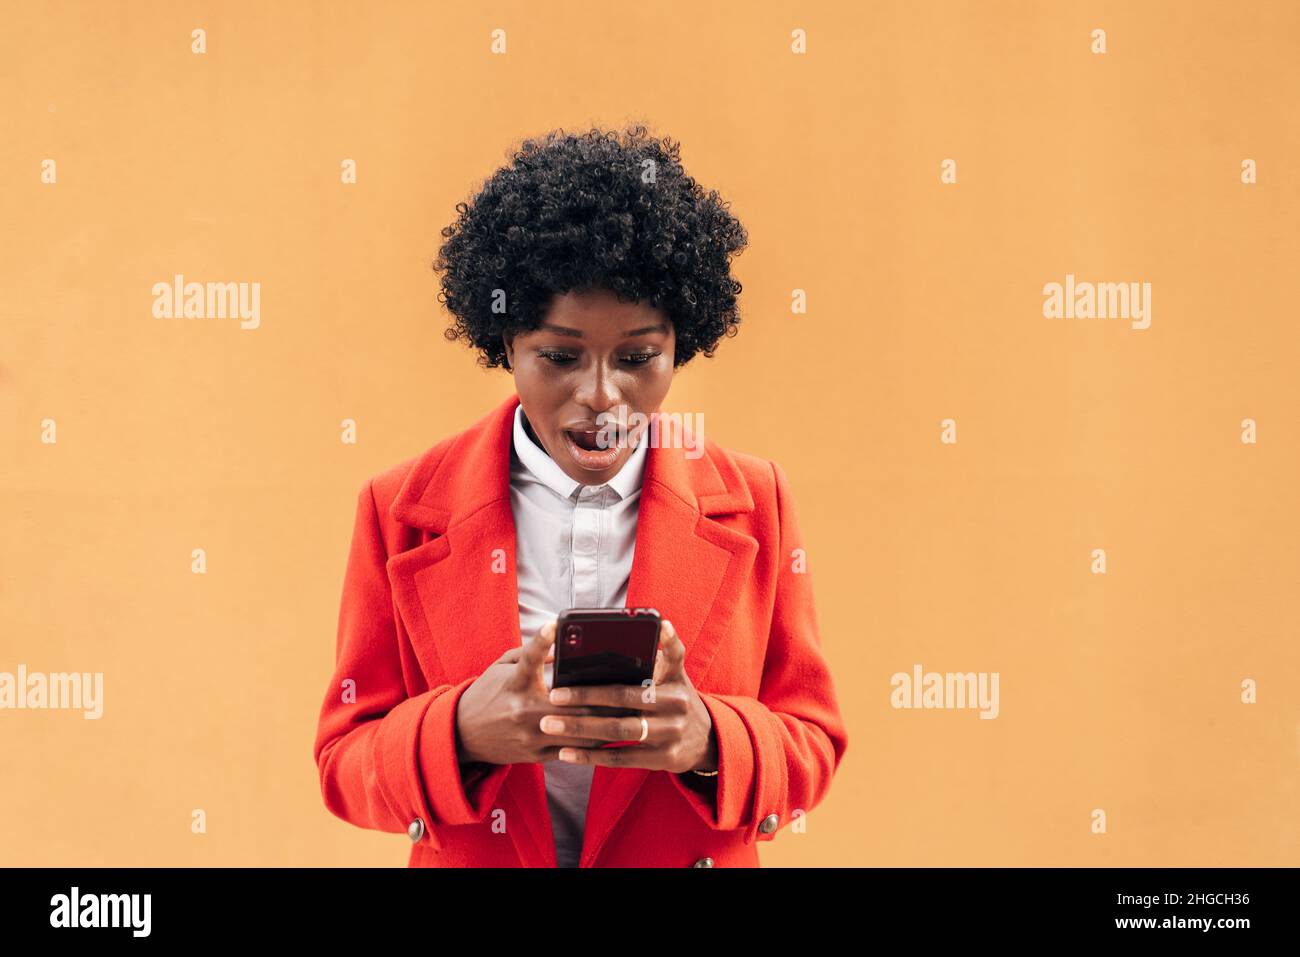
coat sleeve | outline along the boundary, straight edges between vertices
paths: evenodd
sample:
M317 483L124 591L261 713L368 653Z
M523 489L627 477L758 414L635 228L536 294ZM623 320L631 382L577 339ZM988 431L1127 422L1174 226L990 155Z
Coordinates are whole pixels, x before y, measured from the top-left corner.
M822 655L811 580L806 568L796 568L791 553L803 544L786 474L780 466L771 462L776 489L779 537L776 590L759 697L699 693L713 720L719 760L715 794L701 793L675 774L668 776L707 825L715 829L745 829L745 842L770 839L795 816L809 811L823 800L847 747L847 731L840 713L829 669Z
M386 568L387 556L379 525L371 480L359 492L338 622L335 668L320 711L314 747L324 804L335 816L363 828L410 834L439 847L436 826L481 823L490 811L510 766L480 766L464 780L458 757L455 718L459 698L474 679L437 686L409 696L404 678L392 596Z

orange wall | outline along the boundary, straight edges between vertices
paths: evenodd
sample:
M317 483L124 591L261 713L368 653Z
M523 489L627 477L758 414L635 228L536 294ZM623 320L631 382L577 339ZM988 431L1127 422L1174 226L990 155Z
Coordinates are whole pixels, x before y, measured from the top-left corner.
M0 270L0 669L104 672L104 714L0 710L0 865L405 865L407 838L353 829L324 810L310 750L330 667L355 494L364 478L464 427L510 392L511 379L446 341L430 261L453 210L524 135L639 118L681 141L688 171L730 199L752 242L735 267L743 285L741 335L681 372L664 409L704 412L711 439L782 463L794 484L820 618L852 740L833 790L802 833L762 848L766 865L1300 865L1300 671L1294 598L1300 585L1295 305L1300 8L1292 3L683 3L8 3L3 35ZM151 285L174 276L262 284L260 326L152 317ZM1000 714L891 708L890 675L924 669L999 673ZM1043 317L1043 284L1076 280L1151 283L1151 324ZM808 314L791 315L791 289L807 290ZM339 441L342 419L358 421L358 444ZM491 29L506 30L507 54L489 53ZM207 574L190 573L194 547L207 549ZM790 52L792 29L807 30L807 54ZM207 53L191 53L191 30L207 29ZM358 183L339 183L345 158L357 160ZM1090 52L1092 29L1107 30L1107 53ZM957 183L940 182L942 160L957 161ZM206 811L207 833L191 834L192 809ZM42 160L57 161L57 183L41 183ZM1257 161L1257 183L1240 181L1244 158ZM57 443L41 442L43 419L56 421ZM1241 701L1243 680L1257 681L1257 703ZM1094 548L1106 549L1106 574L1092 572Z

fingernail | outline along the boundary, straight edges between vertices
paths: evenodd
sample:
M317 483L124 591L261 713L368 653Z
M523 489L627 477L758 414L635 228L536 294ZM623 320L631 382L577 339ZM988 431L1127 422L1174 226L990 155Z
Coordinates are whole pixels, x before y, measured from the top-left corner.
M569 762L575 761L576 753L573 749L568 748L564 748L560 750L558 757L561 760Z
M568 688L553 689L550 693L550 701L553 703L566 703L571 699L571 694Z
M561 719L551 716L547 716L542 719L541 728L544 732L553 733L563 732L564 728L564 723Z

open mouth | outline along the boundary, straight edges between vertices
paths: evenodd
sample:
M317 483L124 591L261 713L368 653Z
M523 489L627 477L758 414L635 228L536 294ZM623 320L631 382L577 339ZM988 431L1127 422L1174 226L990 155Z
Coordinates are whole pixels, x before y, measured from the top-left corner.
M610 467L618 458L621 449L616 445L609 447L601 442L609 443L609 436L604 436L598 431L564 430L565 440L571 454L580 467L591 470L602 470Z
M607 449L600 444L600 433L597 431L580 431L566 430L566 433L574 443L580 448L589 451L603 451Z

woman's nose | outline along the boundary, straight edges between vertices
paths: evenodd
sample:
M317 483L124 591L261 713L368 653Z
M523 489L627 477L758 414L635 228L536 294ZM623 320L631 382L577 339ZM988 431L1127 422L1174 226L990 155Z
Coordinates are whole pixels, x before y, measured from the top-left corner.
M617 387L612 378L600 363L584 377L575 396L576 401L599 414L619 404L621 397Z

